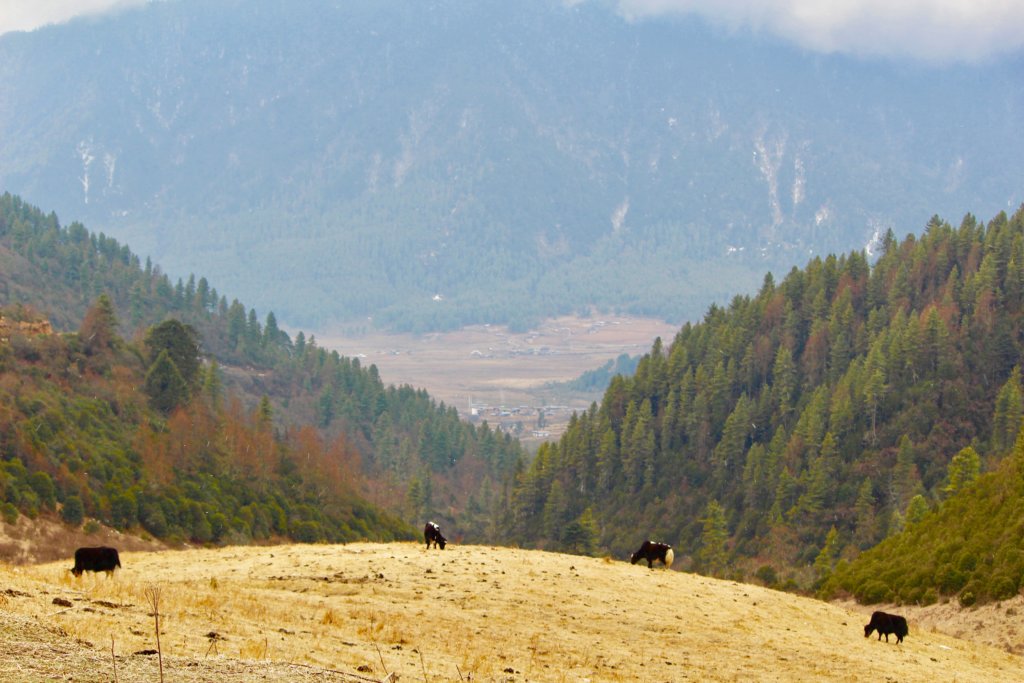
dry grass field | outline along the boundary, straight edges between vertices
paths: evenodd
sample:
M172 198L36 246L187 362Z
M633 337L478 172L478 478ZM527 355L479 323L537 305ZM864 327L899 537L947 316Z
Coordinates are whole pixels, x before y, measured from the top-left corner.
M160 617L160 647L166 681L365 681L392 678L408 681L1024 681L1024 661L1002 650L940 634L910 619L911 633L902 645L862 637L867 609L823 603L757 587L624 562L515 549L467 546L427 551L419 544L345 544L123 552L123 567L112 579L102 575L70 576L70 560L26 566L0 565L0 681L158 681L160 676L156 654L133 654L156 649L154 598Z
M471 400L496 405L537 405L548 397L544 388L547 383L574 379L586 371L596 369L623 353L633 356L649 352L656 337L661 336L667 347L680 327L656 320L612 316L601 318L566 317L548 321L533 331L513 334L501 326L478 325L451 332L420 335L396 335L373 333L355 336L329 331L315 335L320 346L377 366L385 383L424 388L435 398L464 411ZM586 408L593 397L582 397L578 405Z

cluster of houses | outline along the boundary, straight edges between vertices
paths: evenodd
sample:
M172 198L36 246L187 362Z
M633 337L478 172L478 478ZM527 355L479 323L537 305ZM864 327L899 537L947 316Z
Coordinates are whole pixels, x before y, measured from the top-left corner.
M481 403L470 403L468 420L476 424L486 421L492 429L525 440L548 440L560 436L574 409L564 405L548 405L537 407L522 405L514 407L497 406Z

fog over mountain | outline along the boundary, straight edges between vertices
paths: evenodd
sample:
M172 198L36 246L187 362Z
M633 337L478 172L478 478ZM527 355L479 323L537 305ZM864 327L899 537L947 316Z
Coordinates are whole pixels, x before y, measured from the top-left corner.
M918 232L934 212L956 222L967 210L985 217L1023 202L1024 85L1020 52L1001 57L965 39L960 60L941 55L903 61L846 57L843 41L794 48L776 16L756 18L734 2L735 15L694 16L684 2L412 1L305 2L168 0L0 38L0 188L122 240L175 276L204 275L223 293L274 313L285 325L322 326L372 317L380 324L412 330L478 322L528 324L539 317L591 308L684 320L702 315L708 304L757 287L766 269L783 271L815 254L863 248L880 231Z

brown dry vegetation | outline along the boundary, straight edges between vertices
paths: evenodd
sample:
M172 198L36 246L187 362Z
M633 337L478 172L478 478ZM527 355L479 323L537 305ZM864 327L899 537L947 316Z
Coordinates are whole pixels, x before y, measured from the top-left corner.
M112 681L115 667L121 680L159 680L156 656L131 654L157 646L147 587L160 589L161 646L168 680L187 681L380 679L390 672L407 681L693 681L778 680L1018 681L1024 679L1024 661L1004 651L933 632L911 618L911 634L902 645L862 637L867 609L825 603L758 587L604 559L513 549L468 546L426 551L419 543L303 545L122 553L123 568L112 577L88 575L75 580L68 571L69 561L18 567L0 564L0 680Z

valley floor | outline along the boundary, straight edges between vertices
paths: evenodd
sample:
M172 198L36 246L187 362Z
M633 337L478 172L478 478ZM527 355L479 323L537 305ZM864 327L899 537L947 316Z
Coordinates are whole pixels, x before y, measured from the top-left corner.
M1024 660L1000 649L943 635L910 618L910 634L902 645L862 637L869 608L830 604L753 586L612 560L515 549L451 545L443 552L412 543L344 545L299 545L122 553L123 568L112 577L88 575L76 580L68 572L68 561L27 566L0 565L0 680L113 681L115 666L122 680L158 680L156 656L131 654L156 648L152 599L156 595L164 663L179 681L379 680L394 672L406 681L862 681L1024 681Z

